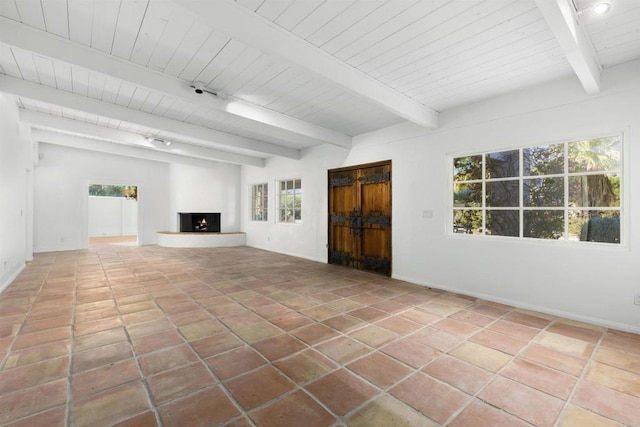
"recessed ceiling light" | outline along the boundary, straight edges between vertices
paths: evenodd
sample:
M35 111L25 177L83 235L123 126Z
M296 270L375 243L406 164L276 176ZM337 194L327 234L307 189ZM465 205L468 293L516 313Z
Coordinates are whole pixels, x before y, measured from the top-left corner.
M611 8L611 7L610 3L605 2L601 2L593 6L593 12L598 15L603 15L607 13Z

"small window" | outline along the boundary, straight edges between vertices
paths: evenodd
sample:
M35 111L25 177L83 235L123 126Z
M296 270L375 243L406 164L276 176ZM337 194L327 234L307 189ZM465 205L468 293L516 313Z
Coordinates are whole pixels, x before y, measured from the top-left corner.
M453 232L458 233L572 241L583 241L620 244L621 238L621 220L622 135L465 156L454 158L452 163L453 189L452 205L453 213Z
M260 184L252 185L251 190L251 220L256 221L268 221L268 184L266 183Z
M301 179L291 179L289 180L279 181L278 185L279 191L279 199L278 203L279 208L278 221L284 223L302 223L302 194Z

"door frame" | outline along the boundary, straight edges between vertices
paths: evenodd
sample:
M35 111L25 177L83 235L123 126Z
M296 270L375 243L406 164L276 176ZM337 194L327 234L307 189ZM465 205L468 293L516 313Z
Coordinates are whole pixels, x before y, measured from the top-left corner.
M391 266L388 277L392 277L393 263L393 246L392 242L393 228L393 209L392 202L393 176L392 159L386 160L337 168L327 170L327 263L330 264L330 253L332 248L331 235L331 203L330 199L331 179L331 174L334 173L364 169L374 167L385 166L389 166L389 219L390 223L389 236L390 245L389 250L389 259ZM382 274L371 271L365 270L360 271L367 271L376 274Z

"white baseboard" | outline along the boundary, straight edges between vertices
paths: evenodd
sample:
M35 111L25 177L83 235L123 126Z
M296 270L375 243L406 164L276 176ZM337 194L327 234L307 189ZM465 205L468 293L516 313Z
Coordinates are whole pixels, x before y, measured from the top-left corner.
M25 263L22 263L20 267L3 283L0 286L0 293L2 293L17 277L21 272L25 269L26 265Z
M57 247L43 247L45 248L40 248L34 249L33 253L36 254L41 253L58 252L62 252L80 250L87 249L85 248L79 248Z
M431 284L412 278L397 275L393 275L394 279L402 280L413 284L465 295L524 309L552 315L576 321L632 333L640 334L640 326L621 323L595 317L587 316L560 310L554 310L547 307L530 304L525 302L502 298L491 295L481 293L471 292L467 290Z
M306 256L298 254L280 251L275 250L271 248L261 247L257 246L245 245L248 247L263 250L270 252L286 255L298 258L300 258L312 261L326 264L328 260L324 259L321 259L313 257Z

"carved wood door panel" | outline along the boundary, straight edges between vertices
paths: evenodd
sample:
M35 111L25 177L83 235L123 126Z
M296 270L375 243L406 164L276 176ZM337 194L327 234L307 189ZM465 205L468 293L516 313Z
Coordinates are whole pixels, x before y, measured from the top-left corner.
M380 273L391 276L391 161L375 163L330 170L328 176L329 211L328 216L329 226L328 261L332 264L339 264L354 268Z

